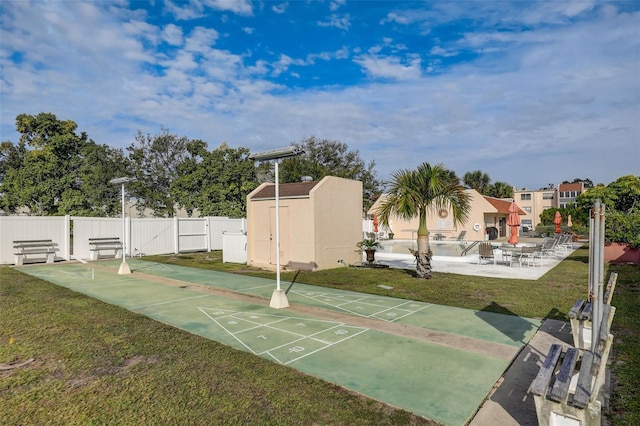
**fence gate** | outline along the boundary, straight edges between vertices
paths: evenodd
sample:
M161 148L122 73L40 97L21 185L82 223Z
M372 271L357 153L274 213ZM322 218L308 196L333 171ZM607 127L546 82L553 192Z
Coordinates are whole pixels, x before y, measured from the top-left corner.
M177 252L205 251L209 251L209 235L208 222L206 218L176 218L177 236Z

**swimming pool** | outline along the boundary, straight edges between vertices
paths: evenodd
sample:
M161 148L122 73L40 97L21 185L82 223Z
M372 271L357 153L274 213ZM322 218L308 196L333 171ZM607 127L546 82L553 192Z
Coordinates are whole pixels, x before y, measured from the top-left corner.
M463 251L468 247L470 243L465 241L430 241L429 244L434 256L455 257L460 257ZM387 240L381 242L383 248L378 251L386 253L403 254L410 254L409 249L417 250L417 242L414 240Z

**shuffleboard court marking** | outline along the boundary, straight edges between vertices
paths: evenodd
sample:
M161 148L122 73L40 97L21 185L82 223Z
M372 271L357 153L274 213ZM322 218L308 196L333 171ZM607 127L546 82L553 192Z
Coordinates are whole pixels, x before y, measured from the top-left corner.
M286 365L321 351L352 338L369 330L366 328L347 325L344 323L332 321L238 311L215 308L198 307L197 309L250 352L259 356L268 356L280 364Z
M142 309L169 304L175 303L179 303L185 301L210 297L211 297L215 296L211 294L203 294L205 295L201 295L190 297L177 299L149 304L137 306L129 308L129 309L133 310L138 309Z
M366 318L374 318L389 322L394 322L427 308L433 306L433 304L426 304L413 301L386 299L381 299L376 296L365 296L355 295L351 297L344 295L335 296L330 293L302 291L292 291L292 293L344 311L354 315ZM360 311L374 309L374 313L364 313Z
M142 265L137 262L136 263L135 270L156 270L174 272L176 271L168 265L162 263L158 263L144 262L150 264L148 265Z

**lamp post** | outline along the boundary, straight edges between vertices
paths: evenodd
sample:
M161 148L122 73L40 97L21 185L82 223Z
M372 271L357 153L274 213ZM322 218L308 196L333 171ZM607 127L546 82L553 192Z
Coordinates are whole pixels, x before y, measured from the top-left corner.
M116 185L121 184L122 214L122 236L123 240L122 253L122 262L117 273L123 275L132 273L129 266L126 262L126 251L127 247L126 240L126 223L125 200L125 184L130 182L134 182L137 180L134 176L133 178L127 177L122 177L118 178L115 178L109 181L110 184Z
M281 289L280 278L280 238L279 203L279 159L300 155L305 152L301 149L291 146L288 147L272 150L250 155L248 159L256 161L266 161L275 160L275 210L276 244L276 277L277 285L272 295L270 303L270 307L278 309L288 307L289 305L285 292Z

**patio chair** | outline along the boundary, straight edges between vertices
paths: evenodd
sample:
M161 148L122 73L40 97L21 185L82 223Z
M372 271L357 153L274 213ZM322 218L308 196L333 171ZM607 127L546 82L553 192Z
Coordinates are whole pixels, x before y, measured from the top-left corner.
M489 243L484 243L484 242L479 245L478 265L481 265L482 260L488 260L492 259L494 265L496 264L496 260L494 251L492 245Z
M521 252L518 256L518 260L521 268L524 264L527 266L535 266L536 251L536 247L523 246Z

